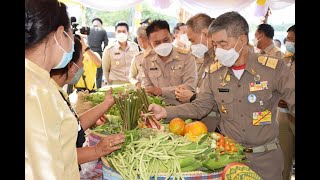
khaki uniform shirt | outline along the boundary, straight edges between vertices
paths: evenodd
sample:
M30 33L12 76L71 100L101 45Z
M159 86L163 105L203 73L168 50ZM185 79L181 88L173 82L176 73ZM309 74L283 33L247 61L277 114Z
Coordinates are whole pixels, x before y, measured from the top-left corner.
M56 86L56 83L50 78L50 74L46 71L27 59L25 59L25 179L32 180L54 179L63 180L80 180L77 158L76 143L78 132L78 124L76 119L63 99Z
M149 55L149 53L154 54L154 51L151 49L149 49L144 52L140 52L140 53L136 55L132 61L130 69L129 78L130 83L133 85L136 85L139 81L141 84L142 80L142 76L143 72L142 65L142 61L145 57Z
M268 46L268 47L263 50L260 51L260 54L265 54L263 55L271 56L275 57L279 59L283 59L285 57L284 53L281 52L280 48L279 48L272 43L272 44Z
M209 71L210 65L215 62L217 62L217 58L216 60L215 57L213 53L210 55L206 51L203 58L197 58L195 57L197 68L197 73L198 75L196 89L196 93L199 93L200 87L203 81L203 80L208 73Z
M176 100L175 93L175 88L179 85L184 84L188 86L190 91L195 91L197 78L196 65L193 54L192 56L190 52L180 50L174 47L173 47L172 51L169 55L169 59L164 63L157 54L151 54L146 57L143 61L142 66L144 71L144 75L142 83L142 87L157 87L161 88L163 97L167 99L163 100L168 104L181 104Z
M293 73L294 75L295 73L295 55L291 53L286 53L285 56L284 60L287 65Z
M125 50L122 50L118 41L116 41L109 46L105 48L102 58L102 66L105 79L108 84L115 84L111 81L118 82L128 83L129 81L129 73L132 59L139 51L138 46L137 44L133 42L127 41L127 46Z
M216 102L219 108L221 119L220 127L223 134L235 140L246 147L252 147L262 145L273 140L277 137L279 132L278 125L275 120L277 106L280 97L288 103L289 111L294 117L295 111L295 80L284 61L264 56L258 57L253 53L248 51L247 63L240 80L235 76L231 68L222 66L217 70L210 74L205 78L198 97L191 103L184 104L174 107L166 107L167 113L167 121L175 117L199 119L210 111ZM253 125L253 113L266 111L268 109L271 113L271 124L265 125ZM254 83L254 76L260 75L260 82L264 81L268 81L268 90L250 91L249 88L250 83ZM256 100L251 103L247 100L250 94L256 95ZM225 86L221 85L226 82Z

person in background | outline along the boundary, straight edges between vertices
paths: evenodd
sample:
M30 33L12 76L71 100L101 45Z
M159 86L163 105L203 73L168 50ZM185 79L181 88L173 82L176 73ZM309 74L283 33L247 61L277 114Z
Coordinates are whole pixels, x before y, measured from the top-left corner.
M292 172L293 161L295 152L295 117L290 114L289 111L288 106L286 102L282 100L280 100L278 110L279 133L279 139L280 145L283 151L284 161L283 180L290 180ZM291 76L295 76L295 25L292 25L287 31L287 40L285 44L286 48L286 56L284 59L285 62L292 72Z
M50 76L58 89L65 102L76 119L79 126L76 146L77 148L77 161L79 165L88 162L95 160L101 157L121 148L119 144L124 142L124 134L116 134L107 136L103 138L94 146L82 147L85 140L85 131L99 120L100 122L100 117L114 104L114 100L111 94L111 89L106 93L106 97L104 101L98 105L79 115L75 111L72 107L67 94L63 91L62 87L66 84L74 84L78 82L83 72L84 72L83 67L82 58L83 60L82 49L83 49L81 41L79 36L74 38L75 46L75 50L73 54L72 59L64 68L60 69L52 69L50 72Z
M141 25L137 30L136 35L137 33L137 39L139 46L143 50L138 54L136 55L132 61L130 69L129 78L130 83L136 87L140 89L143 75L143 71L141 68L142 60L150 53L154 53L150 44L146 33L146 25Z
M274 33L274 29L271 25L267 24L259 24L255 33L255 37L253 40L254 46L255 46L261 51L257 52L260 54L264 54L266 55L275 57L280 59L284 58L284 55L279 48L275 46L273 41Z
M90 32L88 36L88 43L89 47L92 51L97 52L100 56L101 59L103 50L108 44L108 38L106 30L102 28L103 23L101 19L99 18L94 18L92 21L92 26L94 26L90 28ZM102 84L102 80L103 72L102 67L98 67L96 73L96 82L97 88L101 88ZM102 46L104 47L102 50Z
M204 80L203 84L197 97L194 101L176 106L170 106L162 107L153 103L147 109L153 113L156 119L165 118L165 123L176 117L184 119L200 119L211 111L215 101L218 106L221 116L220 129L223 135L227 136L244 146L245 155L248 161L244 162L264 180L278 180L282 179L283 162L283 155L277 139L279 133L278 124L275 119L277 104L279 100L279 96L287 102L290 114L295 115L295 84L294 77L290 75L290 70L286 65L283 60L267 56L258 56L248 49L248 40L249 27L248 23L239 13L232 11L223 14L219 16L211 23L208 33L212 38L212 42L215 47L215 54L222 67L216 67Z
M151 21L151 20L152 19L148 18L146 19L141 22L140 21L140 26L148 26ZM138 43L138 41L137 36L135 36L134 41L137 45ZM139 52L141 52L141 48L139 44L138 49L139 47Z
M169 24L164 20L155 20L146 28L146 32L150 43L154 52L154 54L149 53L149 55L145 57L142 64L144 76L142 79L142 87L145 87L147 93L157 96L161 96L165 98L164 101L167 105L170 104L180 104L180 102L176 100L175 92L175 88L180 85L184 84L186 88L192 91L195 91L197 75L195 62L194 57L190 52L186 52L180 49L173 47L172 42L172 37L169 28Z
M208 36L208 28L211 23L214 19L204 13L200 13L192 17L186 22L187 28L186 33L191 43L191 52L195 57L196 62L197 66L197 73L198 75L196 87L196 91L194 93L186 88L182 85L177 87L175 91L176 98L182 103L191 102L196 98L196 94L199 93L203 80L208 74L211 65L214 66L214 63L218 63L213 59L215 58L214 53L214 49L212 43L211 36ZM218 124L219 124L220 120L218 109L216 108L208 114L209 115L204 118L200 120L207 125L209 133L215 131Z
M182 22L178 23L177 23L173 30L174 39L173 44L174 47L184 50L189 51L190 49L190 43L186 34L186 28L187 30L185 23L180 23Z
M59 69L63 68L71 61L74 50L73 32L72 31L65 4L56 0L48 0L44 1L38 0L26 0L25 3L25 179L80 179L77 157L76 145L78 126L76 119L63 99L49 73L51 69Z
M96 80L96 76L97 68L101 68L101 60L100 56L97 52L93 52L87 45L83 38L82 39L81 35L76 35L81 41L82 46L83 58L83 68L84 72L77 83L72 86L78 91L78 92L88 90L90 94L92 91L93 93L97 89Z
M129 74L130 70L131 62L134 56L139 52L138 46L135 42L128 41L129 29L129 25L125 22L118 22L115 26L116 41L108 46L103 52L102 61L102 67L104 72L104 76L106 81L106 84L111 85L117 85L129 83Z
M279 48L280 50L281 48L281 41L277 39L274 39L273 41L275 46Z

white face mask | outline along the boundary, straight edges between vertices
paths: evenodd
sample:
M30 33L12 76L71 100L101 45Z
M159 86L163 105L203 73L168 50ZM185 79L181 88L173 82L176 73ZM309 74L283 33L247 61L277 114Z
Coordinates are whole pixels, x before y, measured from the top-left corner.
M123 42L127 41L128 35L124 33L119 33L116 35L116 39L120 42Z
M239 52L236 52L235 48L239 40L239 37L236 44L232 49L227 50L220 48L216 48L215 54L222 65L227 67L231 67L236 61L239 57L239 54L241 51L243 47L243 45L241 48Z
M286 41L285 46L287 51L291 53L295 53L295 43L294 42Z
M173 46L172 48L172 43L163 43L154 48L154 50L158 55L163 56L167 56L171 53Z
M257 45L260 39L261 40L260 38L259 40L255 37L256 38L252 39L253 43L254 46L258 46Z
M182 44L187 44L189 41L188 36L186 34L182 34L181 36L180 34L180 42L184 43Z
M195 45L191 45L191 48L192 54L198 58L203 58L205 53L208 51L208 38L207 41L207 46L206 46L201 43L202 41L202 34L201 32L200 43Z

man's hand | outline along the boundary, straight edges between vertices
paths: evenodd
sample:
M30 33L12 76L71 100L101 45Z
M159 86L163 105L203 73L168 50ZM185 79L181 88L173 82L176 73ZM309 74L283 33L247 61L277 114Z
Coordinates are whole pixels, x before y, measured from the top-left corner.
M161 96L162 95L162 91L161 88L155 87L147 87L145 88L147 93L150 94L157 96Z
M183 102L181 103L185 103L190 102L190 98L192 97L194 93L191 91L182 86L178 86L175 90L175 95L178 101Z
M154 115L154 116L157 120L166 118L167 116L167 114L166 109L161 106L154 104L150 104L148 108L148 111L152 112Z

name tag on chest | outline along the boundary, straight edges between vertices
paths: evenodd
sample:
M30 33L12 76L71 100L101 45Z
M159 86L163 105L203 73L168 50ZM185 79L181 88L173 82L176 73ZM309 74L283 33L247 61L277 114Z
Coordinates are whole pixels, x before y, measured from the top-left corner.
M218 91L221 92L229 92L230 90L231 89L223 88L218 88Z

